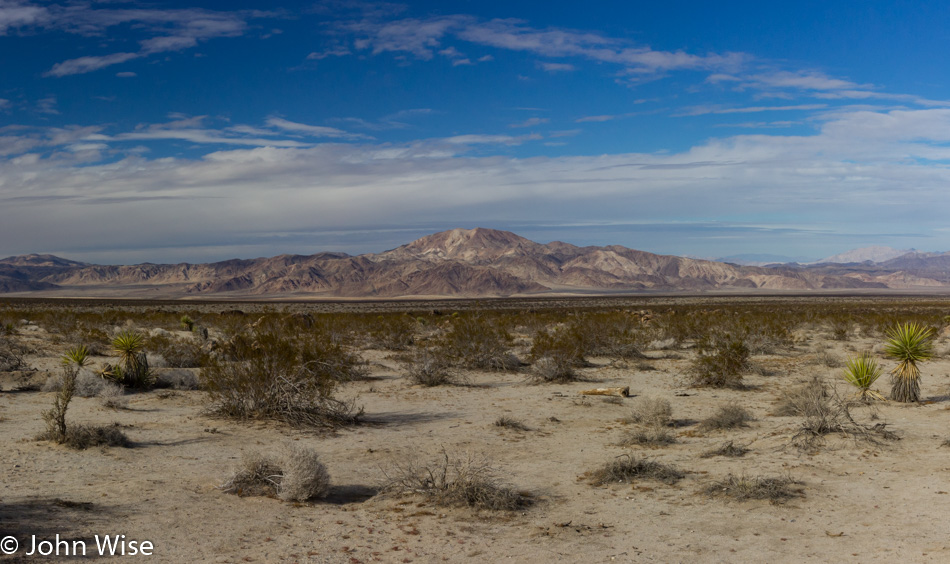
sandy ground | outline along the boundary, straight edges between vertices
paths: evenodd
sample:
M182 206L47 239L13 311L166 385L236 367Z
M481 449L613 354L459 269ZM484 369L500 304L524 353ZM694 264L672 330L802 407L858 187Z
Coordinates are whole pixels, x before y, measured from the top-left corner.
M832 436L822 448L806 452L788 444L800 419L769 415L781 391L817 374L836 382L842 370L815 362L819 349L838 357L879 344L861 337L838 343L816 329L788 352L753 357L759 369L745 378L751 390L691 389L684 374L693 351L650 351L652 371L597 359L581 373L596 382L532 386L518 373L470 373L470 385L420 389L407 384L400 366L386 351L361 351L372 367L372 379L347 385L341 395L357 398L366 409L367 423L328 435L269 423L240 423L206 416L204 392L158 390L130 396L129 410L106 410L96 398L76 398L68 410L70 422L120 423L135 447L76 451L32 439L45 428L40 414L52 405L53 393L11 390L18 378L5 374L0 399L0 535L18 538L21 551L6 560L51 561L57 558L25 558L32 538L84 540L90 559L123 561L123 557L98 558L94 536L125 534L127 540L152 542L154 562L683 562L948 562L950 553L950 448L941 445L950 435L950 360L942 358L923 364L922 405L882 404L877 415L902 438L880 446ZM497 513L435 507L420 499L373 496L393 462L437 456L443 448L450 453L477 453L490 457L507 482L532 494L538 503L518 513ZM294 504L268 498L232 496L217 489L245 452L277 453L294 442L317 449L331 474L334 488L326 502ZM669 399L678 423L676 444L656 449L617 446L630 427L622 422L637 398L613 403L578 393L594 386L629 386L631 394ZM800 479L805 496L777 506L764 501L729 501L701 494L706 485L731 473ZM674 487L651 481L593 487L583 474L625 453L647 456L688 472ZM757 419L745 429L702 433L694 424L731 400L749 409ZM750 444L751 452L742 458L699 457L727 440ZM31 356L26 361L40 371L26 375L36 380L55 368L56 356ZM503 414L524 422L531 430L517 432L492 425ZM876 387L887 392L887 376Z

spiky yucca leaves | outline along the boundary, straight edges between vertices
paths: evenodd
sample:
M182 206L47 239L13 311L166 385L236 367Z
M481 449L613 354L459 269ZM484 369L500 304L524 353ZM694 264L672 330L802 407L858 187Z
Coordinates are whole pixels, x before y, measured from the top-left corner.
M148 366L147 358L144 352L145 340L144 336L133 331L125 331L116 335L112 341L113 353L118 357L119 363L109 371L102 374L111 379L128 387L137 388L148 388L152 383L152 376Z
M861 357L849 357L843 375L846 381L858 388L858 396L863 401L876 400L883 401L887 399L879 392L869 389L880 376L882 372L881 368L874 359L869 352L865 352Z
M892 399L902 402L918 402L920 398L920 372L916 362L928 360L933 356L933 330L917 323L913 322L891 327L886 331L885 354L900 363L892 372L892 388L891 395Z
M68 349L62 357L61 361L64 366L74 366L78 368L82 368L87 366L89 361L90 352L85 345L81 345Z

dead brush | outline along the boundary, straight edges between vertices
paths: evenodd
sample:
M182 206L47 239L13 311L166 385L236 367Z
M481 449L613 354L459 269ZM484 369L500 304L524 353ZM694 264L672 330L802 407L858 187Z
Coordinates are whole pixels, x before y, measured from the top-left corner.
M807 416L816 415L824 401L828 396L828 389L822 378L816 375L807 381L791 389L783 390L773 410L772 415L777 416Z
M653 426L658 426L663 427L671 425L673 421L671 404L668 400L660 398L643 397L637 399L632 408L630 414L623 422Z
M636 480L654 480L670 485L674 484L685 477L685 473L671 465L661 463L648 459L625 454L618 457L599 468L586 474L593 485L598 486L613 483L630 483Z
M518 431L530 431L530 428L521 421L508 416L502 416L495 420L493 424L494 426Z
M412 384L428 387L463 384L467 383L440 349L427 347L416 350L403 361L406 372L406 377Z
M535 384L548 383L563 383L577 381L582 379L574 368L574 365L571 359L567 357L554 355L556 356L545 356L535 360L528 376L528 381Z
M669 428L673 423L671 406L669 401L661 398L644 397L637 400L632 409L630 414L623 422L636 424L638 427L626 433L619 444L623 446L639 445L644 446L665 446L676 442L675 436Z
M766 500L773 504L782 504L793 498L805 496L803 489L795 486L803 483L788 476L773 477L753 476L729 474L725 479L713 482L703 489L703 493L712 497L724 497L739 501L754 500Z
M741 457L748 453L751 450L745 445L737 445L731 440L726 442L725 442L717 448L706 451L701 454L701 458L709 458L717 456L730 457Z
M726 405L720 406L714 414L700 422L699 429L702 431L725 430L748 426L748 422L754 419L751 413L747 410L734 402Z
M245 454L239 467L224 484L218 487L224 492L241 496L258 496L277 497L286 501L301 502L325 497L329 493L330 479L328 472L314 451L300 447L294 447L287 454L280 458L267 457L257 453Z
M846 400L840 397L836 390L832 388L830 392L824 395L813 393L808 401L798 405L799 413L802 419L799 429L792 437L790 443L802 449L814 449L823 444L826 436L832 434L839 434L852 439L864 441L874 444L882 444L881 440L895 440L900 439L897 434L887 429L887 425L884 421L872 425L859 422L853 416L852 409L867 405L862 402L854 400Z
M511 511L531 506L533 499L503 483L497 476L497 471L487 459L471 453L463 457L450 456L444 447L439 458L429 462L421 462L415 459L410 459L384 472L386 480L382 490L385 495L420 495L437 506L461 506L494 511Z

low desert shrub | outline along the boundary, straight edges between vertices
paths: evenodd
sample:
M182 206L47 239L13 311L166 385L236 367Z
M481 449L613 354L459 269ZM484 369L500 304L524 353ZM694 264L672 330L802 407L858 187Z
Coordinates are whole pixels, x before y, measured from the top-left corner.
M660 463L650 459L640 458L630 455L622 455L607 463L603 466L587 474L593 485L603 485L613 483L630 483L636 480L644 479L653 480L672 485L677 482L685 476L684 472L671 465Z
M26 352L26 347L5 338L0 338L0 372L20 370L25 366L24 359Z
M748 422L753 420L752 414L747 410L737 404L731 403L726 405L719 407L715 413L709 417L701 421L699 426L702 431L721 430L731 429L748 426Z
M619 443L622 446L647 446L658 447L670 445L676 442L676 438L672 431L666 427L652 426L640 427L636 428L626 433Z
M651 426L667 427L673 424L671 403L668 400L660 398L643 397L637 399L633 406L630 414L625 420L625 422Z
M387 480L383 488L384 493L396 495L420 494L433 504L440 506L466 506L478 509L512 511L531 505L531 498L507 485L498 478L497 471L487 459L473 454L463 457L450 456L444 448L437 460L421 462L413 458L404 463L396 465L386 473Z
M709 458L717 456L732 457L741 457L748 453L750 449L743 445L737 445L731 440L724 443L717 448L706 451L701 454L701 458Z
M405 367L407 379L414 384L428 387L457 384L464 382L460 374L454 367L449 359L444 355L440 349L422 348L416 350L403 361Z
M439 342L439 347L446 356L453 359L462 366L474 369L505 371L517 370L522 363L510 352L512 338L505 328L488 320L487 318L478 316L461 316L453 319L451 327Z
M711 483L702 491L707 495L714 497L725 497L739 501L752 500L766 500L773 504L780 504L796 497L801 497L805 494L801 488L793 487L802 483L787 476L771 477L739 475L729 474L725 479Z
M555 355L556 356L544 356L534 361L529 374L528 380L534 383L561 383L579 380L579 376L575 370L574 365L569 358Z
M264 326L255 329L251 334L237 336L229 345L229 360L216 359L202 370L202 382L209 393L212 412L237 419L273 419L297 426L329 427L356 422L362 413L352 402L344 402L334 398L333 393L339 382L352 378L364 368L358 358L338 346L284 334L279 329Z
M312 450L300 447L294 447L281 458L265 457L258 453L246 454L243 458L240 466L220 488L225 492L241 496L261 496L278 497L285 501L300 502L327 497L330 487L330 477L324 465L320 462L318 454Z
M117 424L105 425L72 424L67 426L65 438L62 444L73 449L82 450L93 447L100 446L129 447L131 443L127 436L121 430Z
M162 334L149 337L148 349L152 352L161 356L167 367L176 368L198 368L204 365L208 360L208 354L204 349L201 342L196 338L181 339Z
M824 406L829 396L827 386L819 376L813 376L811 379L797 386L782 391L773 411L774 416L809 416L816 415L825 410Z
M415 341L415 336L417 321L408 315L379 315L373 322L368 334L371 346L392 351L401 351L412 347Z
M544 358L549 358L553 360L560 366L578 367L588 365L585 356L586 352L585 347L586 343L585 339L570 328L561 326L551 330L540 330L535 334L530 351L530 358L534 362Z
M192 370L181 368L167 368L163 369L158 369L153 371L154 377L154 387L157 388L181 390L197 390L200 386L199 378Z
M743 339L725 334L718 333L709 339L705 339L698 344L699 353L690 367L693 385L723 388L742 388L742 373L749 368L750 351Z
M508 416L502 416L494 421L493 425L499 427L519 431L527 431L531 430L521 421Z

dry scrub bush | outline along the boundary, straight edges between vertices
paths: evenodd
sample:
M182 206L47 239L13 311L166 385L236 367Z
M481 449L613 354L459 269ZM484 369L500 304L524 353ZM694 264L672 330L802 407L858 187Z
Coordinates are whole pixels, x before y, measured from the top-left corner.
M577 343L582 355L600 356L622 360L644 357L642 350L648 342L647 335L639 317L626 312L586 312L576 315L567 328L567 332Z
M438 349L422 348L416 350L403 361L406 371L406 377L414 384L429 387L458 384L464 383L464 380L448 359Z
M530 351L530 358L534 363L543 358L551 358L560 366L578 367L587 365L585 358L585 340L569 327L559 327L552 330L540 330L535 334Z
M362 414L362 410L357 410L353 402L344 402L334 398L333 393L339 382L353 379L364 369L359 359L339 346L320 342L294 333L287 334L280 332L278 327L262 326L238 336L229 343L227 360L216 359L202 370L203 384L209 393L212 412L237 419L273 419L297 426L318 426L329 427L356 422Z
M528 380L534 383L561 383L579 380L579 376L574 369L574 366L570 360L564 357L558 356L544 356L534 361L530 372L528 376Z
M773 416L811 416L817 414L828 397L827 387L822 379L816 375L807 381L790 389L783 390L773 410Z
M735 337L728 334L717 333L712 337L699 343L699 353L691 365L690 369L693 385L723 388L742 388L742 373L750 368L749 359L750 351L741 337Z
M701 458L710 458L715 456L734 457L742 457L750 451L745 445L737 445L731 440L726 442L725 442L717 448L706 451L701 454Z
M625 422L637 424L637 428L626 433L619 443L624 446L636 445L647 446L663 446L675 443L676 438L669 428L673 423L671 406L669 401L661 398L652 398L644 397L637 400Z
M510 352L512 338L505 328L481 316L460 316L453 319L451 327L440 340L439 347L443 354L452 359L461 366L474 369L505 371L517 370L522 363Z
M325 467L319 460L318 454L312 450L300 447L293 447L287 454L278 459L265 457L257 453L247 454L243 457L241 465L220 488L225 492L241 496L261 496L278 497L285 501L300 502L324 498L329 493L330 477Z
M201 342L197 338L182 339L160 334L150 337L148 347L150 351L161 356L167 367L176 368L198 368L204 365L208 360L208 354L204 349Z
M387 480L383 488L384 493L399 495L418 494L437 506L466 506L478 509L512 511L531 505L532 499L503 483L498 477L496 469L485 458L471 454L464 457L453 457L443 448L439 458L426 464L411 458L402 464L397 464L385 474Z
M630 483L639 479L646 479L658 481L670 485L674 484L685 476L684 472L671 465L660 463L650 459L640 458L630 455L623 455L607 463L602 467L588 473L589 478L592 484L597 486L614 483Z
M80 397L97 397L104 393L112 394L115 389L121 390L120 386L104 378L88 369L80 368L76 373L74 395ZM61 391L63 384L63 378L59 375L51 375L46 381L42 387L42 391L47 392L52 392Z
M666 399L658 398L643 397L637 399L632 408L630 415L626 418L625 422L653 426L657 426L664 427L669 426L673 423L671 403Z
M0 338L0 372L19 370L25 366L23 358L26 353L26 348L6 338Z
M834 389L830 390L817 378L783 398L783 410L789 410L802 418L800 427L790 442L803 449L813 449L823 444L825 436L832 434L840 434L850 438L863 440L875 444L880 444L879 439L894 440L899 438L895 433L887 429L887 424L882 422L871 425L859 422L854 418L853 409L866 404L862 402L842 399Z
M499 427L505 428L518 431L530 431L530 428L528 427L521 421L508 416L502 416L494 421L493 425Z
M787 476L775 477L750 476L729 474L725 479L711 483L702 491L707 495L714 497L725 497L739 501L752 500L766 500L773 504L780 504L796 497L804 497L803 489L792 487L802 483Z
M722 406L711 416L701 421L699 427L703 431L734 429L740 427L746 427L748 422L753 420L752 414L747 410L735 403Z
M368 333L370 344L375 347L387 350L396 351L406 350L414 345L417 321L407 314L391 315L380 315L375 318Z

